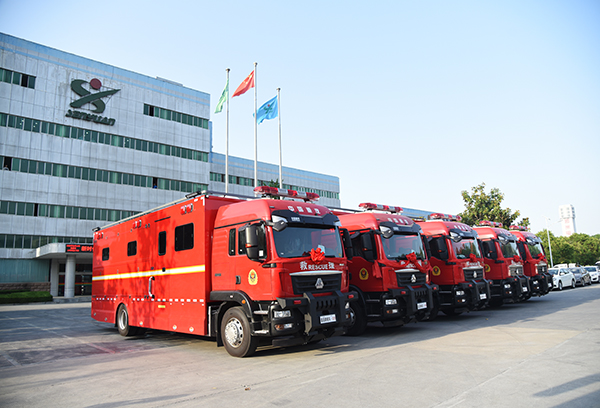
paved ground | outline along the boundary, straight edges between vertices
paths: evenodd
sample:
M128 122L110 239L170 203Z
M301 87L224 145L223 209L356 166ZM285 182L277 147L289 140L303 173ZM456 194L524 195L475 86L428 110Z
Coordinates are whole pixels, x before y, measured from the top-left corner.
M370 327L365 335L358 337L340 337L303 347L261 350L254 357L243 359L231 357L211 340L189 335L151 332L140 338L122 338L113 326L91 320L89 303L0 306L0 407L125 407L130 406L221 407L231 406L264 407L369 407L373 406L398 407L600 407L600 284L589 287L565 290L519 304L397 328Z

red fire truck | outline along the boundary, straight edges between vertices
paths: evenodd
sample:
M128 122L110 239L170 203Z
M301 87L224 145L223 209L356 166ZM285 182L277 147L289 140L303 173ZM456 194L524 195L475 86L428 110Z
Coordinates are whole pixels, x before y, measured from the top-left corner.
M349 231L353 248L353 257L348 263L350 274L350 289L358 293L359 300L350 304L354 319L346 334L357 335L364 333L368 322L380 322L385 326L399 326L409 322L428 318L433 306L433 293L438 286L429 284L428 261L424 243L420 234L421 228L410 218L400 215L403 208L369 203L363 203L358 206L365 212L333 211L338 216L343 227Z
M533 295L537 295L532 289L529 278L524 275L522 259L519 255L516 237L502 227L501 222L481 221L479 226L473 227L480 239L485 265L485 274L491 285L491 294L490 305L499 306L505 303L513 303L529 299Z
M489 283L484 276L483 261L477 240L477 233L470 227L460 222L460 216L438 213L428 215L428 220L417 221L427 239L431 253L430 263L432 267L431 282L440 286L434 299L435 306L431 314L433 318L440 309L445 315L456 315L465 311L481 309L487 306L491 294Z
M349 302L358 296L349 290L346 250L351 248L349 234L340 229L339 219L328 208L307 201L318 199L318 195L263 186L255 188L255 194L284 197L303 201L263 198L235 197L203 192L95 230L92 287L92 317L98 321L115 323L121 335L135 335L148 328L214 337L232 356L243 357L253 354L260 342L277 346L303 344L344 333L351 320Z
M539 296L547 294L553 289L553 279L548 270L548 263L542 245L541 239L532 233L527 231L526 228L514 225L510 227L511 232L518 240L517 244L520 255L524 263L524 274L530 278L532 286Z

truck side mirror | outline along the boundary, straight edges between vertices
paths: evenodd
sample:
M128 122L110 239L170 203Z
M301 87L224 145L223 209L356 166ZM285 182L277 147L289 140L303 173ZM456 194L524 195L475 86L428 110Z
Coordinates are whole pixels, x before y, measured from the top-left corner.
M447 260L449 256L448 250L444 236L429 239L429 241L432 253L432 256L442 260Z
M247 225L244 227L246 254L250 260L257 261L259 260L258 237L257 232L257 225Z
M344 246L346 257L350 261L353 257L353 248L351 240L350 235L347 229L343 228L345 229L341 229L342 233L343 244Z
M365 233L361 235L361 241L363 252L364 258L368 261L373 262L375 259L374 249L373 244L372 235L369 233Z

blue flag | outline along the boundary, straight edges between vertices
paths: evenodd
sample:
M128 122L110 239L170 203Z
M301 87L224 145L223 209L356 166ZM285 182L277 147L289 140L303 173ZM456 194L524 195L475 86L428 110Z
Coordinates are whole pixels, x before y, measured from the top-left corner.
M259 125L263 120L268 119L273 119L278 116L278 112L277 95L275 97L268 101L259 108L257 112L257 121Z

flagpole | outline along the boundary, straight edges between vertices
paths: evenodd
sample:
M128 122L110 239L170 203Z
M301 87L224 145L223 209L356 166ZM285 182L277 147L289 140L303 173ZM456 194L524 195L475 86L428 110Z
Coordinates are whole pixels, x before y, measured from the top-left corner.
M254 187L258 187L257 172L257 91L256 74L257 64L255 61L254 66L254 123Z
M229 89L227 90L226 107L226 149L225 172L225 193L228 193L228 186L229 182L228 173L228 167L229 145ZM229 74L230 70L229 68L226 69L227 83L227 87L229 84Z
M278 128L279 142L279 180L280 188L283 188L282 173L282 155L281 134L281 119L280 108L281 104L280 93L280 88L277 88L277 95L278 117L278 124L279 130Z

